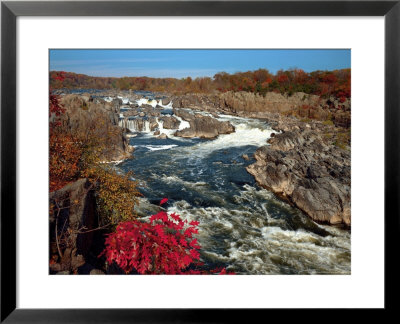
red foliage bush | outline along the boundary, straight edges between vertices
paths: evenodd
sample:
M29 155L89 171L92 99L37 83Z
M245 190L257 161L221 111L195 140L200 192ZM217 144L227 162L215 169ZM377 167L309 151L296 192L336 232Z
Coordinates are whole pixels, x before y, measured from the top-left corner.
M126 273L136 270L140 274L204 274L208 272L194 268L203 265L199 262L200 256L199 250L201 248L193 234L198 234L198 221L187 222L182 220L179 215L173 213L169 215L165 212L160 212L150 217L150 222L143 222L136 220L123 222L118 225L115 232L108 235L105 244L105 249L99 256L105 255L108 264L114 262ZM212 270L211 273L221 272L222 275L227 273L225 269ZM165 197L161 202L166 202Z

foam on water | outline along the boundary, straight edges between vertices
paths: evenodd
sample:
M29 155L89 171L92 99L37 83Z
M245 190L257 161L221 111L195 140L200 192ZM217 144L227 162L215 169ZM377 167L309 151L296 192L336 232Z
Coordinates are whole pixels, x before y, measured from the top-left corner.
M296 273L301 274L349 274L350 248L346 231L339 231L337 236L321 236L303 229L293 230L284 229L279 226L265 226L268 222L268 218L254 210L231 210L221 207L195 208L186 202L180 201L168 208L168 212L175 212L189 221L194 220L200 221L198 240L204 252L202 254L204 261L229 264L229 268L239 273L256 274ZM223 246L226 248L215 248ZM258 218L258 222L253 219Z
M274 132L268 125L258 122L251 125L243 122L243 118L238 120L229 120L235 127L235 133L219 135L216 139L200 143L194 148L190 148L190 150L193 154L202 156L217 150L221 150L230 147L253 146L259 147L267 144L267 141Z
M172 175L168 176L164 174L160 176L155 175L153 176L158 177L163 181L167 183L174 184L181 184L192 189L196 188L201 190L202 188L208 185L207 183L202 181L194 182L186 181L175 175Z
M140 106L141 106L144 104L151 105L154 109L157 105L165 108L172 108L172 102L169 102L167 105L163 105L161 99L157 101L158 100L145 98L141 98L137 100L136 99L136 103Z
M117 96L117 98L122 100L122 104L127 105L131 103L129 99L130 98L119 96Z
M144 147L151 151L168 150L172 148L179 146L174 144L172 145L139 145L134 147Z
M178 130L180 131L187 128L190 128L190 123L182 119L181 117L174 115L175 118L180 121L180 124Z

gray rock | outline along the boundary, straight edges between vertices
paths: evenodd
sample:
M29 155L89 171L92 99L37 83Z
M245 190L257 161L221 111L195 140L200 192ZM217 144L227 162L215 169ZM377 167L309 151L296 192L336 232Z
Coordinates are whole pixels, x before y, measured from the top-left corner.
M163 98L162 101L162 105L164 105L164 106L169 104L171 100L170 98Z
M153 106L148 104L142 104L140 107L140 108L145 109L153 110Z
M227 121L225 122L218 121L217 119L211 117L198 114L195 115L184 112L183 114L179 112L179 116L189 122L190 127L176 132L175 135L176 136L188 138L196 137L210 139L216 138L219 134L228 134L234 132L235 130L234 126Z
M155 131L159 126L157 122L154 118L151 118L150 121L150 129L151 131Z
M119 117L118 108L113 107L110 103L105 103L85 102L79 95L67 95L62 97L61 102L65 108L66 112L63 117L63 124L69 128L72 133L82 133L89 129L92 129L92 136L98 138L104 143L106 147L102 153L101 160L106 161L119 160L128 157L128 153L124 151L125 143L122 135L123 131L118 125L119 121ZM86 103L85 109L83 109L83 103Z
M303 211L315 221L333 224L342 223L351 226L351 194L350 153L334 146L328 147L324 142L318 130L300 131L289 127L291 131L284 132L269 139L270 145L259 148L254 155L257 162L248 166L247 171L254 176L259 184L286 199Z
M85 256L88 255L93 241L94 231L85 232L85 229L94 229L97 225L96 200L92 189L90 183L87 179L81 179L67 185L59 190L50 193L49 200L54 212L50 216L50 242L56 243L57 238L56 233L58 237L62 235L67 238L68 245L62 252L60 263L62 270L74 271L85 263Z
M168 129L178 129L180 125L180 121L176 118L172 116L164 116L159 120L163 121L163 128Z
M186 121L190 121L194 119L195 117L195 115L190 111L183 109L173 109L173 111L174 115L175 115L182 118L182 119Z

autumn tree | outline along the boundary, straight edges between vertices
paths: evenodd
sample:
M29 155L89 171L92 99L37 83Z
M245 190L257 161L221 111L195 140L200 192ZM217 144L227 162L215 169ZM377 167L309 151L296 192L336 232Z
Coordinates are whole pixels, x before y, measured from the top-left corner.
M51 78L51 87L55 89L68 88L99 89L109 89L116 88L122 90L140 90L166 92L181 94L190 92L199 93L209 93L215 91L225 92L228 91L246 91L259 93L264 95L269 91L291 94L295 92L303 92L307 94L313 94L326 97L333 95L339 98L343 101L351 96L351 70L347 69L328 71L314 71L309 73L297 68L293 68L288 70L278 70L275 75L264 69L259 69L254 71L238 72L231 74L224 72L220 72L216 74L211 78L206 77L193 79L189 77L181 79L171 78L127 77L117 78L93 77L80 74L70 73L65 73L63 81L57 78ZM52 71L50 76L56 76L60 72Z
M114 149L113 139L120 139L122 130L117 126L112 125L107 114L96 111L79 111L78 120L74 121L71 115L67 115L67 109L61 104L60 97L55 95L50 91L49 99L50 103L49 114L49 176L50 180L49 187L50 192L60 189L68 183L75 181L81 178L86 178L91 181L93 189L96 189L97 202L102 224L116 224L121 221L134 218L133 208L136 203L139 193L136 188L136 184L131 178L131 174L120 175L110 164L103 163ZM77 106L73 108L71 102L68 109L84 110L83 106ZM52 75L53 78L58 78L62 81L64 74Z

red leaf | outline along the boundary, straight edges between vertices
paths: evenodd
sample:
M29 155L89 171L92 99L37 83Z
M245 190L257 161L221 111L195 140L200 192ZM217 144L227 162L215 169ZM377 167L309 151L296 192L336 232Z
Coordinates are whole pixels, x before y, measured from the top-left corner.
M160 203L160 206L167 202L169 200L167 198L163 198Z

